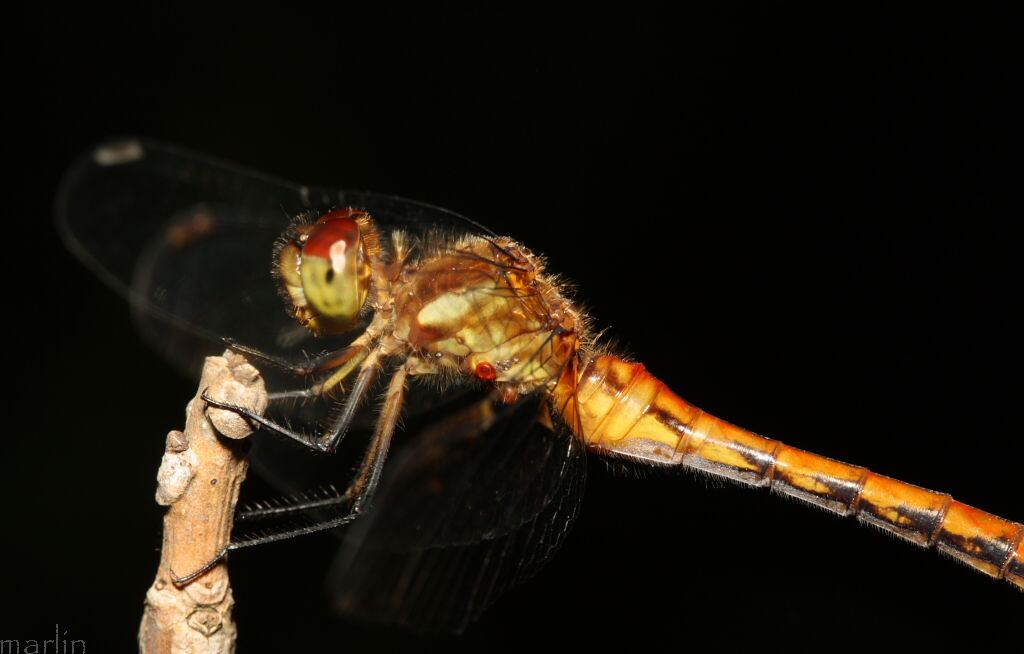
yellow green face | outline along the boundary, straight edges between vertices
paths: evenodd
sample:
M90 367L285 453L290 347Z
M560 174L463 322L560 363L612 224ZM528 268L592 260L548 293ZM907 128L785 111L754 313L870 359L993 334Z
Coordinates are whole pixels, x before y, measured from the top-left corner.
M331 325L330 331L338 331L354 325L368 294L370 273L359 228L353 214L363 212L347 209L333 211L322 217L309 233L303 244L299 266L303 293L310 308L322 322Z

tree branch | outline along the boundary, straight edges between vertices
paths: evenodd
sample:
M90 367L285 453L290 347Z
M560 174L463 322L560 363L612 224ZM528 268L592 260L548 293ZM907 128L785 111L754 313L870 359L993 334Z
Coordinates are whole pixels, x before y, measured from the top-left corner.
M204 391L211 397L263 412L267 405L266 390L258 372L240 356L228 350L222 357L207 358L197 395L187 404L185 432L170 431L158 475L157 503L170 507L165 515L162 553L156 579L146 594L145 608L139 634L141 654L223 654L234 652L237 629L230 616L234 602L224 558L194 579L179 586L173 582L201 569L219 556L228 545L241 484L247 473L249 443L244 440L252 431L250 424L233 412L208 407L200 397Z

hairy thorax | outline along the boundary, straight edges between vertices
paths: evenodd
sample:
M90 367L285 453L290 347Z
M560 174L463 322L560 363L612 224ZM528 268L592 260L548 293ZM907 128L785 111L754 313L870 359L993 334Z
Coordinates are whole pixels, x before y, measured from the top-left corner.
M580 347L583 328L579 313L561 292L559 283L543 273L541 259L516 242L504 238L492 239L468 236L405 268L393 286L395 323L392 335L417 350L425 361L494 383L506 401L512 401L520 395L554 382L566 368Z

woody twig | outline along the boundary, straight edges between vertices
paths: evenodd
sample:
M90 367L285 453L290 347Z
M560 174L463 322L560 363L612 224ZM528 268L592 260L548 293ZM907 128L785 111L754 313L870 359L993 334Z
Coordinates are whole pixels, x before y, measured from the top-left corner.
M230 411L208 407L201 397L204 391L211 397L262 412L267 406L267 395L260 374L240 356L228 350L223 356L207 358L197 395L187 406L185 431L170 431L158 476L157 502L169 507L165 516L162 553L156 579L146 594L145 609L139 633L141 654L223 654L234 651L237 629L231 617L234 601L224 558L188 582L174 583L213 562L228 545L241 483L246 475L249 444L245 438L253 431L248 422Z

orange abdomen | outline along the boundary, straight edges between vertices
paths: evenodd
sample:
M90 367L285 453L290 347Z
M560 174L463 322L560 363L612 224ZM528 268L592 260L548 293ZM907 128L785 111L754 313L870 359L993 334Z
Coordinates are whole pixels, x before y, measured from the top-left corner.
M681 399L638 364L631 364L612 356L599 356L590 361L575 381L574 391L570 397L563 384L554 392L563 417L586 447L599 453L635 459L652 464L688 467L754 486L767 486L776 492L808 502L842 515L852 515L924 547L933 546L990 576L1006 579L1024 590L1024 526L953 500L950 495L938 493L768 439L730 424L707 413Z

